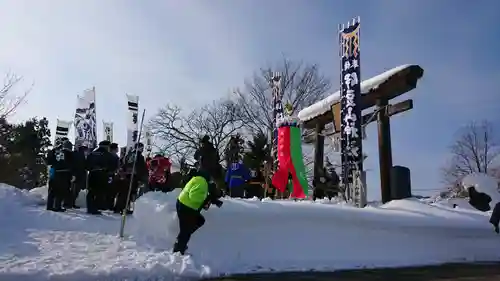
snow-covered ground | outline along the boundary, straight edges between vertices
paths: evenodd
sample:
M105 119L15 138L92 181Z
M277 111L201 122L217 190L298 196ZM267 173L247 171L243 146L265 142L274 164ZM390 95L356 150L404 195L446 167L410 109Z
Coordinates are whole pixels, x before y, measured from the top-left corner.
M121 218L115 215L89 216L82 210L59 213L48 212L43 209L44 195L42 190L26 192L0 184L0 281L41 280L183 280L225 274L264 271L330 270L365 267L391 267L451 262L500 260L500 236L494 233L488 220L490 214L464 208L453 208L439 203L430 204L414 199L394 201L381 206L359 209L343 204L314 203L310 201L264 200L225 199L222 208L213 207L205 213L207 224L195 234L189 246L190 257L183 257L169 253L177 232L177 219L174 211L176 194L148 193L137 200L135 213L127 222L125 240L117 237Z

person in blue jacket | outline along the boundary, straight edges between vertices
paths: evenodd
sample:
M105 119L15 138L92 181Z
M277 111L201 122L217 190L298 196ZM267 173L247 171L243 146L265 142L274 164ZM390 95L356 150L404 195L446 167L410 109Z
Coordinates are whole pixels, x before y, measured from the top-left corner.
M244 188L246 183L250 178L250 172L245 166L242 161L238 162L232 163L230 167L228 167L225 178L226 183L228 188L228 192L231 197L244 197Z

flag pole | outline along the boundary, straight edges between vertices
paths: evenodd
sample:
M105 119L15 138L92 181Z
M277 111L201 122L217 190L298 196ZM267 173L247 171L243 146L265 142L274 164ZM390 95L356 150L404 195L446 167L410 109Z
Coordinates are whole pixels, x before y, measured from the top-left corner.
M132 189L135 171L136 171L136 167L138 152L138 143L140 142L140 138L142 133L142 129L146 111L144 108L143 112L139 129L139 131L135 144L135 151L134 160L132 168L132 173L131 175L125 207L122 212L122 217L119 235L120 239L124 237L124 230L126 221L127 211L129 207Z

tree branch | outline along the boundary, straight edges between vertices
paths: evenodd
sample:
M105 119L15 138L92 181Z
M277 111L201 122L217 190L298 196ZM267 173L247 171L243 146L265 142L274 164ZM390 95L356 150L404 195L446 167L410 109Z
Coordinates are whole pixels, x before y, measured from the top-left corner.
M239 118L237 108L233 102L223 99L204 106L201 108L193 110L186 115L184 115L179 107L171 105L167 105L158 112L156 116L149 121L149 126L153 134L157 139L157 145L163 153L168 154L171 158L179 160L181 159L192 159L192 155L198 147L200 138L205 135L209 136L218 152L222 157L224 148L230 137L232 135L243 127L243 123Z
M13 87L19 83L23 78L22 76L18 76L12 73L7 73L4 78L4 82L2 87L0 89L0 119L4 119L13 114L20 105L31 91L34 85L33 83L30 88L23 93L19 95L13 94Z
M451 160L447 165L441 169L443 181L451 187L456 186L464 176L475 172L488 174L493 176L497 176L499 167L492 164L496 161L500 155L500 144L497 137L494 133L492 124L487 121L483 121L480 123L473 122L459 130L456 141L450 146Z
M283 57L283 61L275 68L268 67L262 69L257 73L253 75L252 79L247 79L243 90L237 89L234 93L237 97L237 102L241 119L245 123L245 128L254 134L259 133L269 134L273 127L273 113L272 90L269 84L273 71L277 71L281 73L282 77L283 103L289 102L293 106L291 114L295 114L303 108L311 104L324 97L325 93L329 90L331 85L329 79L319 73L319 68L315 65L305 65L301 62L295 63Z

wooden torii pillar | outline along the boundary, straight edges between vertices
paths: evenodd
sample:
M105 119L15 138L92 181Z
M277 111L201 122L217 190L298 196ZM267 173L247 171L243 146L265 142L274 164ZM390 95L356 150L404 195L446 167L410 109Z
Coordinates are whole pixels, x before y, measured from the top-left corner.
M415 88L419 79L423 76L423 69L417 65L409 65L396 72L378 84L374 83L370 80L371 89L366 89L363 82L361 83L363 95L361 99L362 111L374 107L376 108L370 113L362 116L362 123L364 127L369 123L377 121L378 131L379 162L380 168L380 181L382 201L385 203L391 200L391 184L392 156L390 121L390 117L409 110L413 108L413 102L411 99L392 105L388 104L391 100ZM341 109L340 102L336 101L331 107L331 110L303 123L303 128L315 131L312 138L305 138L306 143L314 141L315 152L314 177L316 180L318 176L318 171L324 167L324 140L325 134L321 133L325 127L325 124L333 122L334 127L330 135L340 133L340 113Z

